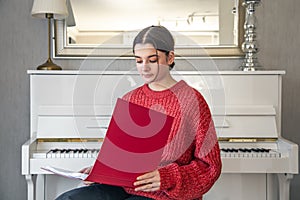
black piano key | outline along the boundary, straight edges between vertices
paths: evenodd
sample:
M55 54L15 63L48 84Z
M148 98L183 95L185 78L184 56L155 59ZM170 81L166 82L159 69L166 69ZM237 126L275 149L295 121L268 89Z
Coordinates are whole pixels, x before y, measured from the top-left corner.
M61 148L60 153L65 153L66 151L66 149L62 149Z
M266 151L268 154L271 150L272 149L266 149Z
M65 149L67 150L64 152L69 153L73 150L71 149Z
M251 151L258 153L261 151L257 148L251 148Z
M86 149L85 149L84 148L83 153L86 153L90 150Z
M232 152L236 152L237 154L238 150L239 149L232 149Z
M93 149L93 151L98 152L100 150L98 149Z
M59 151L59 149L54 149L50 151L52 151L52 153L55 153Z
M80 153L84 152L84 149L79 149L78 152Z
M238 150L244 153L246 152L246 149L242 148L239 148Z
M270 151L270 149L266 149L264 147L262 151L266 153L269 153Z
M246 149L245 148L246 152L251 153L251 149L247 148Z
M268 150L264 148L261 148L259 149L261 153L265 153L270 152Z

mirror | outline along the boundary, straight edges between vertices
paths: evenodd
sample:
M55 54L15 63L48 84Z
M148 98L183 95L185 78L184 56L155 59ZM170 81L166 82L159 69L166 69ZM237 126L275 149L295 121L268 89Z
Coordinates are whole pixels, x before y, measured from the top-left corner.
M132 57L132 52L131 48L133 39L140 29L150 25L162 25L168 28L173 34L175 41L175 52L177 56L188 57L209 57L242 56L241 45L243 37L244 10L241 4L241 0L166 0L162 1L154 0L146 0L142 1L136 0L127 0L123 1L109 0L69 0L69 19L62 21L56 21L55 26L55 53L54 57L85 58ZM71 16L75 20L76 26L70 26Z

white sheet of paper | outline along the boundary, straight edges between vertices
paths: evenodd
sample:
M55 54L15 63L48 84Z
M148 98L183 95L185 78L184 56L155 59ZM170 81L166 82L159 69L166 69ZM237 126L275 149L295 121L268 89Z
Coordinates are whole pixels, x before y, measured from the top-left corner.
M79 172L75 172L67 170L54 167L50 166L43 166L45 167L41 167L41 169L51 172L55 174L69 178L73 178L83 180L85 180L88 175L88 174L83 173Z

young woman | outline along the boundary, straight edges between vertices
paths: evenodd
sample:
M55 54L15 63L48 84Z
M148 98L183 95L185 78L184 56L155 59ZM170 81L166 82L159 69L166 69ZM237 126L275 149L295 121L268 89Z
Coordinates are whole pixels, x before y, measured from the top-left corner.
M151 26L142 30L136 37L133 44L133 50L135 57L137 69L146 84L126 94L122 99L150 108L158 110L174 117L173 123L167 146L164 149L162 160L158 169L140 176L139 176L134 184L134 188L119 187L102 184L92 184L86 187L76 189L63 194L56 200L79 200L83 199L94 200L147 200L151 199L160 200L171 200L175 199L182 200L199 200L212 186L218 178L221 172L221 165L220 152L214 126L209 108L205 100L201 94L182 80L178 82L171 76L170 71L174 65L174 41L170 32L165 28L161 26ZM89 169L85 170L88 174Z

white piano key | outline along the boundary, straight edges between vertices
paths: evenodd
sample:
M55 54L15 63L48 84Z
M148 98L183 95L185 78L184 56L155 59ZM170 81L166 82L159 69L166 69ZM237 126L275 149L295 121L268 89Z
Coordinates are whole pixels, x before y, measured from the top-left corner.
M61 158L61 153L59 151L55 153L55 158Z
M71 150L68 154L68 158L74 158L74 152Z
M83 152L82 155L83 153L83 158L88 158L88 152Z
M47 156L45 152L41 153L37 153L39 152L33 154L33 158L38 159L47 158Z

